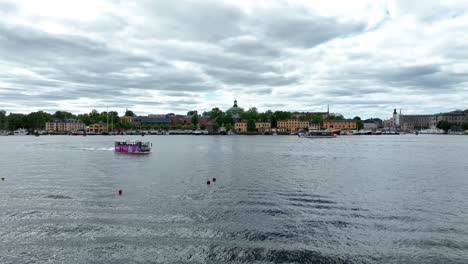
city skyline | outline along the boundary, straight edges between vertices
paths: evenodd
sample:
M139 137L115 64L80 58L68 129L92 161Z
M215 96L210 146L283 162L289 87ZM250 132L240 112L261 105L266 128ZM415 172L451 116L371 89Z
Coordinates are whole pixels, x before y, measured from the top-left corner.
M462 42L468 35L468 7L463 1L406 3L406 1L330 1L311 4L306 1L251 2L247 1L180 1L176 2L144 1L133 3L103 0L66 3L59 1L0 1L0 109L9 112L26 113L41 110L53 113L58 110L69 111L75 114L110 109L123 113L127 107L140 115L163 113L184 113L191 110L208 111L215 107L225 110L232 106L232 100L237 99L242 108L256 107L261 111L271 110L323 112L329 103L331 112L352 116L388 118L395 108L409 114L438 113L468 108L468 47Z

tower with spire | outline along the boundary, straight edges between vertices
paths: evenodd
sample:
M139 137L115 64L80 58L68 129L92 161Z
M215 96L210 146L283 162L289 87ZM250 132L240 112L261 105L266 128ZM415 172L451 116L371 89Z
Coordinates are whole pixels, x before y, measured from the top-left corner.
M233 107L229 108L226 112L226 113L231 115L233 118L235 120L240 118L240 114L245 111L242 108L238 107L237 101L235 98L234 102Z

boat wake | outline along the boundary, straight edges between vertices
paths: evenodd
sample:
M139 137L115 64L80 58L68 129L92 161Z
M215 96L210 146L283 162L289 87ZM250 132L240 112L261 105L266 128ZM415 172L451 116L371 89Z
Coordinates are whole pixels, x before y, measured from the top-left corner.
M115 149L113 148L98 148L91 147L87 148L78 148L79 150L90 151L112 151Z

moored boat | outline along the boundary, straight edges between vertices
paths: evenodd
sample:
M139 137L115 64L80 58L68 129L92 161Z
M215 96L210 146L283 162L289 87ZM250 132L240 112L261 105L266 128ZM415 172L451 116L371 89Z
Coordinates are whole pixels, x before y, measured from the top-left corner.
M123 153L136 154L148 154L152 151L151 150L152 143L148 142L136 141L115 141L115 152Z
M313 130L315 131L310 131L305 133L301 135L299 135L299 137L304 138L332 138L336 137L336 135L329 131L317 130Z
M28 135L28 130L21 128L19 129L18 129L14 131L14 135Z
M336 130L332 130L331 133L333 133L335 135L340 135L341 134L341 130L339 129L334 129Z

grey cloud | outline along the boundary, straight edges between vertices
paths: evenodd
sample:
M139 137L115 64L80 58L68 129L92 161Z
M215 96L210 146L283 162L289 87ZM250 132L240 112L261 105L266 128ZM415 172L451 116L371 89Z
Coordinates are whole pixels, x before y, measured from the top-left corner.
M240 38L230 39L225 40L221 42L222 46L224 47L226 51L246 56L267 57L274 58L280 56L282 52L279 48L274 47L270 44L265 43L263 40L259 40L254 37L250 36L241 36Z
M363 23L350 22L346 23L341 22L334 18L321 17L311 14L304 13L297 10L286 10L282 12L273 14L267 14L265 18L265 22L259 20L259 23L264 23L265 27L261 31L269 39L287 44L304 48L311 48L315 46L326 42L336 38L348 37L360 33L364 31L367 25Z
M213 69L207 69L206 73L224 82L224 83L238 85L236 84L251 85L260 85L281 86L295 83L299 80L295 77L293 77L261 75L257 72L251 72L243 70L235 70Z
M163 38L172 39L191 40L212 42L216 42L231 36L240 34L242 31L239 24L244 15L239 9L224 5L219 1L190 1L184 0L175 2L171 1L152 1L150 0L145 2L143 13L146 13L147 25L151 25L150 31L157 33Z

